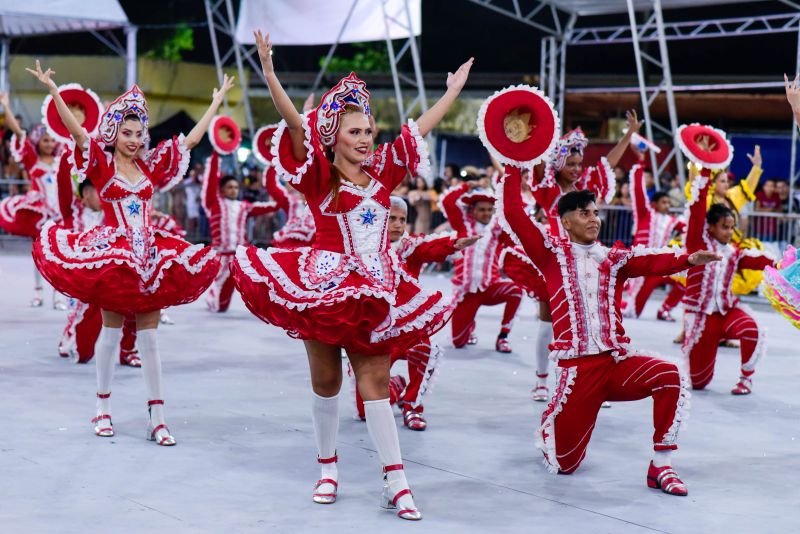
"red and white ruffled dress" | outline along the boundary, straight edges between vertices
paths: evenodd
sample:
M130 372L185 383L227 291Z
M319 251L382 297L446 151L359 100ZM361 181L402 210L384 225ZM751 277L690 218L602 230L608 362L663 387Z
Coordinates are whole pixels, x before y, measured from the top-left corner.
M181 181L189 162L189 154L181 136L163 142L135 162L141 172L135 184L117 174L112 155L104 151L96 140L89 139L86 146L75 153L75 163L80 175L90 180L100 194L105 224L82 232L76 232L49 221L34 244L34 260L42 275L58 290L81 301L97 304L103 309L125 314L149 312L196 300L209 286L219 270L219 263L212 248L191 244L169 232L152 225L150 218L150 206L155 186L166 191Z
M304 116L307 156L306 161L296 161L292 155L290 138L283 122L277 131L273 143L274 163L279 174L284 176L304 195L315 221L316 233L313 245L291 249L239 247L232 268L236 284L248 308L263 321L284 328L290 336L341 346L351 353L372 355L389 354L392 349L403 350L441 329L450 317L451 309L440 292L425 291L401 266L396 253L389 246L387 229L391 192L407 174L418 175L428 165L427 148L412 120L394 142L382 145L361 168L373 179L365 188L342 180L336 200L331 190L331 165L325 157L320 141Z
M58 199L58 174L60 158L56 156L52 164L47 164L39 159L36 148L24 133L21 138L12 135L10 146L12 156L28 173L31 183L29 191L24 194L11 196L0 201L0 227L9 234L27 237L36 238L47 220L61 220Z

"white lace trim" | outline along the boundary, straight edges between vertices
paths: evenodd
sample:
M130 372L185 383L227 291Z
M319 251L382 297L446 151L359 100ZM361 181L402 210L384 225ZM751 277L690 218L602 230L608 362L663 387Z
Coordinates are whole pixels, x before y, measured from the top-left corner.
M568 399L569 394L572 392L572 386L575 382L578 368L574 367L556 368L556 372L559 373L559 384L546 410L547 414L536 434L536 447L544 453L544 464L548 471L554 474L558 474L560 467L558 461L556 447L555 420L557 416L562 410ZM549 437L544 437L546 432Z
M151 151L144 160L150 170L153 168L149 165L149 161L157 161L169 150L177 149L178 168L176 173L171 177L164 184L159 186L159 190L163 193L169 191L182 181L188 169L190 161L190 151L185 142L185 137L182 133L178 135L177 146L173 147L175 140L167 140L158 147L156 152Z
M400 336L406 333L424 329L427 325L432 325L437 316L447 311L450 306L444 303L444 298L440 295L437 301L432 307L398 329L394 326L399 319L404 318L416 312L421 305L437 294L421 290L410 301L399 307L392 306L386 320L370 334L371 342L376 343ZM439 323L444 324L449 318L450 314L446 313L444 318L440 319ZM438 322L433 328L438 328Z
M681 366L677 366L680 377L680 394L677 403L673 421L667 432L662 438L661 442L655 445L671 446L676 444L678 436L680 430L684 430L688 427L687 422L690 416L691 401L690 403L691 393L688 386L690 382L685 373L681 370Z
M683 141L681 134L683 129L687 127L685 124L678 127L675 134L675 142L683 153L685 157L696 164L708 169L717 170L722 170L728 167L733 159L734 147L727 139L726 133L722 130L698 123L692 123L688 126L704 126L713 130L718 133L728 146L729 150L728 158L724 161L718 164L711 164L699 161L694 154L690 151Z
M10 151L12 157L16 163L20 164L22 163L23 155L25 149L27 138L27 132L23 131L21 137L18 138L16 134L12 134L9 147Z
M607 191L603 199L606 204L608 204L613 200L616 190L616 176L606 157L605 156L600 158L599 166L602 167L605 175Z
M420 134L418 124L412 119L408 119L408 128L416 144L415 149L417 160L414 164L414 167L409 169L413 175L422 177L430 180L432 176L429 148L425 140ZM407 162L410 156L407 152L406 156Z
M315 153L311 141L311 130L308 113L302 114L302 125L304 132L304 145L306 149L306 161L293 173L288 172L281 161L279 150L281 138L284 132L289 127L284 119L279 123L272 139L271 151L273 158L272 162L276 171L276 174L293 184L299 184L313 162L315 157Z

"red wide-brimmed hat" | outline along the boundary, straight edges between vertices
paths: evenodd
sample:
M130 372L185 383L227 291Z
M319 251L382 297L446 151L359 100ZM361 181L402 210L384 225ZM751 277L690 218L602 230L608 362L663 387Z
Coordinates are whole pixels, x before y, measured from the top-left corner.
M260 162L265 165L270 165L272 161L273 157L271 150L272 144L272 139L278 127L277 123L261 127L256 132L253 139L253 153Z
M480 108L477 121L478 134L482 142L492 156L502 163L522 167L530 167L540 162L552 151L559 139L560 127L558 116L551 101L537 88L526 85L518 85L502 89L487 99Z
M695 123L688 125L681 125L676 132L676 142L685 156L696 164L708 169L719 170L728 167L733 157L733 147L727 139L724 131L705 125Z
M71 83L58 86L59 94L67 105L79 119L83 114L82 127L93 137L97 132L103 112L103 108L99 98L91 89L84 89L80 84ZM44 100L41 108L43 124L46 126L48 133L62 143L71 142L71 134L61 119L52 96L48 95Z
M216 115L212 120L209 127L208 134L209 139L215 151L223 155L232 154L239 146L241 142L241 132L239 126L230 117L223 115Z

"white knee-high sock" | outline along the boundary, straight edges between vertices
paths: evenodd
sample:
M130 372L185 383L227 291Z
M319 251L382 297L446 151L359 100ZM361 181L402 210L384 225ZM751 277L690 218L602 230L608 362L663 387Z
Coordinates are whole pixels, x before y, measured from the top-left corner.
M322 397L312 391L312 419L319 458L332 458L336 453L336 446L339 424L339 399L338 394L331 397ZM321 463L321 478L330 478L338 481L338 474L337 463Z
M36 266L34 264L34 289L38 291L42 289L42 277Z
M384 399L364 402L367 428L378 453L383 466L393 465L402 463L397 427L392 409L388 398ZM409 488L405 475L404 470L394 470L386 473L390 491L390 498L404 489ZM415 509L413 498L407 494L400 498L397 504L398 508L405 509Z
M540 321L535 344L536 358L536 371L537 375L544 375L548 374L549 364L549 345L553 337L553 332L552 323L543 321ZM546 384L546 378L537 378L537 385Z
M152 328L137 331L137 346L142 364L142 373L144 377L145 384L148 400L163 400L162 385L162 375L161 360L159 352L156 333L158 329ZM150 417L154 427L165 423L164 412L164 408L163 404L155 404L150 407Z
M95 347L95 352L94 356L96 368L97 393L104 394L110 393L114 370L114 355L118 352L120 343L122 336L122 329L103 326L98 337ZM102 413L106 414L110 414L110 398L97 398L97 404L98 414Z

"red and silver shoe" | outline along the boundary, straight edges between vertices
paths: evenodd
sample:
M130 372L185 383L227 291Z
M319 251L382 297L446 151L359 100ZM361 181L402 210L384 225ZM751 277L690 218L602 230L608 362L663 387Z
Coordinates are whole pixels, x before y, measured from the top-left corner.
M537 385L532 391L532 400L538 402L547 402L549 399L549 388L545 385Z
M137 350L131 351L122 351L120 356L122 365L139 368L142 364Z
M324 478L317 481L314 487L314 491L312 495L312 499L315 503L322 504L331 504L336 501L338 488L338 483L336 480L329 478ZM335 455L329 458L318 458L317 461L321 464L328 464L338 462L338 455L334 454ZM325 485L328 485L332 487L332 491L320 491L320 488Z
M100 413L91 420L91 421L94 426L95 435L99 437L114 437L114 432L110 414ZM107 399L110 397L110 393L97 393L97 397L101 399ZM105 420L109 421L107 425L102 424Z
M393 496L391 496L389 488L387 472L396 470L403 470L403 464L396 464L383 467L384 475L384 485L381 506L386 509L397 509L397 503L399 499L405 495L410 495L413 497L411 490L407 488L400 491ZM422 513L417 508L405 508L397 511L397 516L402 519L414 521L422 520Z
M474 334L470 334L469 339L468 337L467 345L477 345L478 341L478 339L476 335Z
M151 414L151 418L148 422L146 433L146 440L157 442L156 443L161 446L172 446L176 445L176 441L165 424L154 425L152 421L152 406L157 405L163 405L165 401L158 399L148 401L148 410Z
M404 406L403 411L404 425L411 430L418 431L424 431L427 427L427 422L423 415L409 407Z
M657 313L657 320L661 321L670 322L676 322L676 319L672 317L670 311L668 310L660 309Z
M507 338L500 338L498 337L496 341L496 352L507 354L512 352L512 348Z
M37 286L34 291L34 297L31 299L30 304L31 307L42 307L44 302L42 288Z
M688 496L688 490L685 485L671 466L656 467L651 460L647 476L647 484L649 488L659 489L665 493L678 496Z
M735 386L731 389L731 394L736 395L747 395L751 394L752 382L750 378L744 376L740 376L739 380Z

